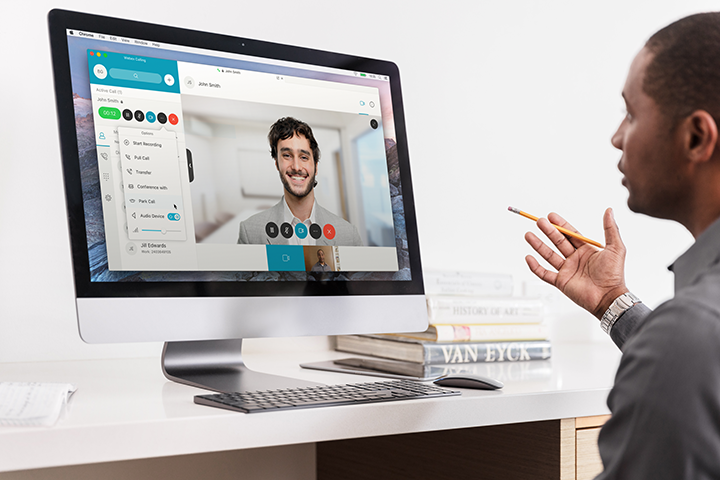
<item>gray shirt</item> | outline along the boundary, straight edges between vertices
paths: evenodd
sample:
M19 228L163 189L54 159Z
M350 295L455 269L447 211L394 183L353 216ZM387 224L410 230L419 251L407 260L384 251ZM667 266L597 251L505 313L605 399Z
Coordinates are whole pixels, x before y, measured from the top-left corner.
M315 263L311 269L312 272L330 272L330 266L327 264L321 264L319 261Z
M613 388L607 400L612 416L601 431L598 444L605 471L596 479L720 479L720 220L716 220L670 268L675 273L675 296L653 311L642 304L637 304L620 317L610 332L613 340L623 352Z

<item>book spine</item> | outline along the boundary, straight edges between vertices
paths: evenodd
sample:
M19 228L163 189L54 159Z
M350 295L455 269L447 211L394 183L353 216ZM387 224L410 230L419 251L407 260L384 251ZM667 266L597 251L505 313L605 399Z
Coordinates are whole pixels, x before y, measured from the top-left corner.
M507 299L488 299L436 296L428 296L426 300L429 319L431 324L449 323L454 324L493 323L540 323L544 316L544 307L542 301L538 299L511 298Z
M423 275L426 294L436 295L481 296L509 296L513 294L513 280L511 275L503 274L488 274L468 272L424 272Z
M451 324L437 324L429 327L435 331L437 342L491 341L544 340L548 339L549 331L547 324L543 323L531 324L513 324L501 325L489 324L485 325Z
M538 386L542 389L547 381L552 378L553 370L551 365L529 365L529 362L492 362L490 363L458 364L449 364L427 365L424 366L423 376L430 377L459 373L469 373L483 376L495 379L504 382L511 381L534 382L540 382Z
M543 360L551 357L551 345L549 341L538 341L536 342L490 342L468 343L423 343L425 363L429 365L438 364L490 363L507 361L512 362L534 360Z

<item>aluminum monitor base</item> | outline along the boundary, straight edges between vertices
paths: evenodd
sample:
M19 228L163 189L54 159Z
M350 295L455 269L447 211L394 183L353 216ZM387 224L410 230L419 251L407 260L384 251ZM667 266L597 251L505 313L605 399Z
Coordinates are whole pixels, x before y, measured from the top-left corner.
M253 371L244 364L242 357L242 339L223 340L181 341L165 342L161 359L163 373L169 379L175 382L219 392L229 392L252 391L312 386L319 385L318 383Z

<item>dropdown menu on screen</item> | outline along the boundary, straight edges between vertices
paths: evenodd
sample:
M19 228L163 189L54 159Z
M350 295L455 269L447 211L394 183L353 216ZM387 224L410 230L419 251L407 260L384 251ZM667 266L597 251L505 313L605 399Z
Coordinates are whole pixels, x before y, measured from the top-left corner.
M181 188L180 165L176 133L165 129L155 130L118 127L123 185L129 238L133 240L186 240L185 216Z

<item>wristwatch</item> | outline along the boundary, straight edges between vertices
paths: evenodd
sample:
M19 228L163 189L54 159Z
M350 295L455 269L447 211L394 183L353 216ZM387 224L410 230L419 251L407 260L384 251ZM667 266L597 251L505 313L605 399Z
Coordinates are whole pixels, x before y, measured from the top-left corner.
M608 334L619 317L634 305L642 301L635 295L630 292L627 292L617 297L603 315L601 319L600 325L603 331Z

